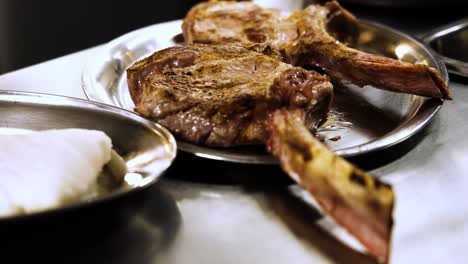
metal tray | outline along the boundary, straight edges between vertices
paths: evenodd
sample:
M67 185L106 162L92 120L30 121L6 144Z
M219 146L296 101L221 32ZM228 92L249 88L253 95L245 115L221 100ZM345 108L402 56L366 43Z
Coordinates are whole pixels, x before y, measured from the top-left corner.
M441 27L437 28L430 32L425 34L422 38L424 42L435 50L446 65L450 73L453 73L461 76L468 77L468 17L463 19Z
M333 122L326 123L318 132L322 137L330 139L340 139L336 141L330 140L324 140L338 155L349 157L389 147L407 139L427 124L437 112L442 104L441 100L403 94L398 94L369 87L361 88L350 85L336 90L336 98L331 114ZM136 61L149 55L157 50L178 44L176 36L180 35L181 21L174 21L169 23L158 24L134 31L117 38L91 54L82 74L82 86L87 97L92 100L114 105L133 111L134 105L129 94L126 82L126 69ZM444 80L448 83L448 76L444 64L439 61L424 44L405 34L380 24L368 21L362 21L360 29L360 37L356 47L367 52L376 53L414 63L425 63L437 69ZM265 151L264 147L210 148L191 144L186 142L178 141L179 149L201 157L234 162L264 164L270 164L278 162Z
M121 197L142 189L156 182L172 163L176 155L176 142L172 135L164 128L128 111L114 107L82 100L59 96L42 94L11 91L0 91L0 127L36 130L75 128L93 129L104 131L112 140L113 148L125 161L127 168L123 183L112 187L106 186L105 191L97 193L91 198L69 204L65 204L61 207L35 213L5 217L0 217L0 222L29 218L83 207Z

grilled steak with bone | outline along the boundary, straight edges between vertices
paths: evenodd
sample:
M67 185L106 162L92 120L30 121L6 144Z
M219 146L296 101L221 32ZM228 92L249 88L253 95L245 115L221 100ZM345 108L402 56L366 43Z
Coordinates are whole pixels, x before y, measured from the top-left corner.
M328 111L332 95L332 87L328 77L281 62L263 45L230 44L217 46L207 45L192 45L169 48L158 52L132 66L127 72L130 93L136 106L136 111L155 120L168 128L180 138L193 143L211 146L226 146L262 143L266 135L264 123L268 112L281 107L302 108L307 114L306 125L312 130L322 121Z
M275 9L263 9L251 2L211 1L194 6L184 20L183 31L186 43L223 43L236 41L254 43L265 43L282 54L283 61L301 66L314 65L324 68L329 75L335 79L349 81L360 86L369 85L392 91L446 99L450 98L448 88L436 70L426 65L413 64L366 53L350 48L336 39L352 43L357 31L358 23L354 16L344 9L335 1L327 2L324 6L318 5L312 5L303 10L296 11L288 16Z
M128 84L131 96L136 106L135 110L165 126L179 137L192 143L223 147L243 144L266 143L271 153L278 157L286 172L317 199L331 216L364 244L373 255L387 259L392 220L393 193L391 188L359 170L345 160L338 157L309 134L324 118L329 108L332 96L332 85L326 76L281 62L267 46L233 43L220 46L195 44L170 48L160 51L137 63L127 70Z

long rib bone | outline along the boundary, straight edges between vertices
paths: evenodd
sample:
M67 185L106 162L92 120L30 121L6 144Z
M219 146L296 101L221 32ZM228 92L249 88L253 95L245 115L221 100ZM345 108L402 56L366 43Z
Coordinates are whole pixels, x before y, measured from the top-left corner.
M281 109L272 113L268 122L270 134L267 144L268 150L278 158L284 171L313 196L327 213L332 216L335 221L346 229L365 245L369 252L373 255L384 260L388 260L392 225L392 213L394 201L394 194L390 186L369 175L335 154L314 137L304 125L302 109L291 110Z

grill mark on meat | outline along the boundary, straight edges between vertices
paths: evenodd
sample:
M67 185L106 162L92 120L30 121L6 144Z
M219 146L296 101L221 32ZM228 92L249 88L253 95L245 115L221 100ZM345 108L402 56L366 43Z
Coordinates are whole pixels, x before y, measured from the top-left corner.
M376 181L375 180L374 185L376 189L385 188L391 188L391 186L387 183L380 181Z
M364 177L357 171L353 171L351 175L350 176L350 180L355 183L357 184L365 187L366 186L366 182Z
M355 167L329 150L317 139L311 136L307 128L303 126L303 109L292 110L288 109L279 109L270 114L268 126L269 138L267 142L267 147L272 154L279 158L283 170L305 189L309 191L326 212L339 224L345 228L366 246L370 253L379 258L388 260L391 233L393 222L392 215L394 199L394 194L390 186L369 175ZM313 155L311 159L304 159L305 149Z
M286 138L287 143L288 141L289 147L290 147L300 155L301 155L304 162L312 161L313 155L309 148L305 145L297 142L296 140L292 139Z

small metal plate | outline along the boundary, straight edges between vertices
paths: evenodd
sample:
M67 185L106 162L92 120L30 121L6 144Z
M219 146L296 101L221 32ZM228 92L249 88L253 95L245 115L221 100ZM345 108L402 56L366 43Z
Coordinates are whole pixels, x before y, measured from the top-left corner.
M430 32L425 34L422 38L424 42L436 51L446 65L450 73L453 73L461 76L468 77L468 18L466 18L438 28L437 28Z
M344 87L335 87L335 100L332 111L330 121L320 128L319 135L325 138L325 142L338 154L346 157L353 156L389 147L398 143L410 137L427 124L440 108L442 101L438 99L430 99L411 95L399 94L368 87L360 88L351 85ZM131 32L110 42L91 55L82 75L82 83L85 94L91 100L97 101L118 106L133 111L134 105L129 95L126 79L126 69L136 61L149 55L158 50L177 44L175 36L179 35L181 31L181 21L174 21L169 23L158 24ZM363 20L360 29L360 36L356 48L372 53L376 53L414 63L425 63L435 68L440 72L443 79L448 83L448 77L445 66L421 43L409 36L383 25ZM277 163L275 159L266 152L263 146L227 148L211 148L195 145L185 142L178 141L178 145L181 150L203 157L212 159L245 163L268 164Z
M135 114L119 108L82 100L59 96L42 94L10 91L0 91L0 127L34 130L77 128L100 130L104 132L111 138L114 150L122 157L126 164L127 171L121 184L105 187L105 191L98 192L91 197L56 208L35 213L6 217L0 217L0 222L36 217L54 212L80 208L92 204L99 203L127 195L132 192L140 190L156 182L165 171L172 163L176 155L177 146L174 138L166 129Z

